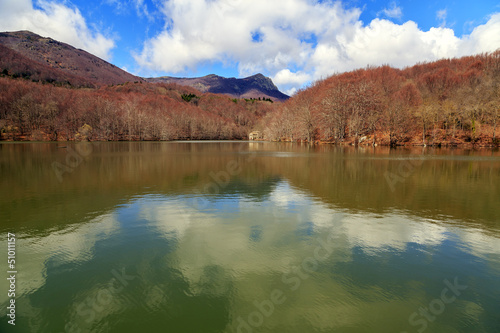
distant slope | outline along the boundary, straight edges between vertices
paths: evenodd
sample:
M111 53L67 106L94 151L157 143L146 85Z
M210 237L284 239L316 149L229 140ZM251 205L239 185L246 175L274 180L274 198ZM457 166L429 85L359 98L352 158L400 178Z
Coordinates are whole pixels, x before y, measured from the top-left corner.
M83 78L51 67L47 65L36 62L5 46L0 44L0 75L6 75L14 78L21 77L29 80L46 82L61 85L71 85L77 87L91 87L95 86L95 82Z
M170 77L148 78L145 80L149 82L175 83L181 85L192 87L202 92L208 92L218 94L225 94L237 98L269 98L276 101L284 101L290 98L281 92L274 84L271 79L260 74L241 79L233 78L225 78L213 74L207 76L196 78L180 78Z
M0 32L0 73L15 77L22 77L36 81L42 81L60 84L68 84L79 87L86 86L96 86L141 81L145 80L154 83L174 83L185 86L193 87L203 93L225 94L237 98L269 98L275 101L287 101L288 96L279 91L270 78L260 74L241 79L233 78L226 78L215 75L210 75L198 78L183 78L165 77L144 79L133 75L87 52L73 47L67 44L26 31L18 31L16 32Z
M31 77L41 71L47 76L47 72L50 72L49 67L55 71L51 75L57 78L58 81L65 80L74 85L81 85L82 82L91 83L95 85L110 84L118 84L127 82L142 81L142 78L137 77L85 51L73 47L67 44L49 38L45 38L28 31L20 31L16 32L6 32L0 33L0 44L18 54L20 57L12 57L13 53L1 49L0 68L10 70L13 68L26 68ZM65 79L62 73L68 74ZM28 62L28 58L32 63Z

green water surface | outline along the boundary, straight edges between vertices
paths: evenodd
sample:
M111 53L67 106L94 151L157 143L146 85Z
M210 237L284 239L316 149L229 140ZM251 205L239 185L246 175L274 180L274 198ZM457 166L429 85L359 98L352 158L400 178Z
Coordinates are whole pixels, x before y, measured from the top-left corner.
M333 332L500 332L500 152L488 150L474 151L435 149L350 148L269 143L228 142L124 143L0 143L0 289L0 332L119 332L232 332L239 333L262 332L294 333ZM8 233L15 234L16 297L9 297ZM15 327L8 323L6 306L15 298Z

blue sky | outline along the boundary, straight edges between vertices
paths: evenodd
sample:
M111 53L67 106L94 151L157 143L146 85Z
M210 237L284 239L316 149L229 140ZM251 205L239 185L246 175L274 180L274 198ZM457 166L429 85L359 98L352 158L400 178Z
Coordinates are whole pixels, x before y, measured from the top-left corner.
M99 0L0 0L0 31L27 30L62 41L95 54L132 73L143 76L157 76L164 75L192 77L214 73L222 76L241 77L262 73L272 78L281 90L289 94L315 80L337 73L371 65L389 64L396 67L408 66L419 62L493 51L500 48L500 1L424 0L417 1L355 0L336 1L318 0Z

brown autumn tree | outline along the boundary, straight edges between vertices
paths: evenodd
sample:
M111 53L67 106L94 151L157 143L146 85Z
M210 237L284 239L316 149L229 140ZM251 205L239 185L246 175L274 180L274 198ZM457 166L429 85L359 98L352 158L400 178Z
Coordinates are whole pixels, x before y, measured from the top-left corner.
M500 55L499 51L492 53L420 64L401 70L386 66L368 68L332 76L298 92L295 96L285 103L249 100L234 100L226 96L202 93L192 88L169 84L134 83L78 89L42 79L35 83L22 76L16 78L8 71L0 75L0 138L24 140L71 140L84 138L91 140L168 140L191 139L234 139L247 138L250 131L262 130L268 138L279 140L306 140L310 142L319 139L341 143L358 144L363 136L372 136L371 145L377 142L394 145L406 143L425 144L455 143L492 144L498 143ZM190 101L185 96L195 95Z
M314 89L307 89L298 92L287 106L295 120L294 132L297 139L301 139L311 143L315 140L316 128L315 124L316 122L315 118L314 105L315 100L314 95Z

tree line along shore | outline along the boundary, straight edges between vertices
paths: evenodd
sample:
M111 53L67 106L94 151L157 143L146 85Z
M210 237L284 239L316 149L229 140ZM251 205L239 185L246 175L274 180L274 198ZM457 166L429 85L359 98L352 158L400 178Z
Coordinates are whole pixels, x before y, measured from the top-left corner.
M500 95L500 50L492 53L420 64L403 69L396 69L389 66L369 67L350 72L333 75L299 91L286 102L277 103L264 99L236 99L223 95L201 93L193 88L172 84L138 82L96 87L75 87L10 75L5 69L0 76L0 126L1 140L14 141L125 141L218 140L239 139L246 140L251 132L259 131L265 140L282 141L321 142L348 145L402 145L491 147L499 145Z

